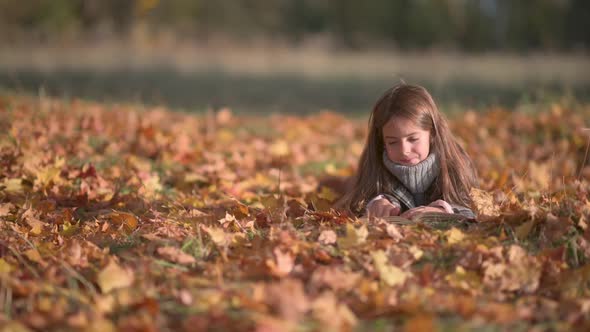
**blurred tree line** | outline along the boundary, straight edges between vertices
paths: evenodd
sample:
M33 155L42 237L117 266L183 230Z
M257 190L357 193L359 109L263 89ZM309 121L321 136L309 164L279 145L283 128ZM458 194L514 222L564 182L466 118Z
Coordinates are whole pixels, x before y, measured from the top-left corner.
M0 42L16 43L24 41L49 43L58 40L87 40L91 38L126 38L139 25L147 28L154 37L163 30L179 39L201 41L221 37L244 41L259 39L284 42L295 47L310 40L328 41L331 45L353 49L362 49L376 46L397 48L403 50L446 49L477 52L491 50L515 51L548 50L556 51L585 50L590 49L590 1L586 0L315 0L70 0L0 0Z

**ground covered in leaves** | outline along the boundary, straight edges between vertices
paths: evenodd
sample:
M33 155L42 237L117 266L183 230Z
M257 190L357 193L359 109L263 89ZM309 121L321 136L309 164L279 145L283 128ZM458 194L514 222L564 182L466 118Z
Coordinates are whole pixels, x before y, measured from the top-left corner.
M192 115L162 109L14 96L0 98L0 327L2 331L64 330L109 331L367 331L388 331L398 327L409 331L500 330L590 330L590 167L585 161L590 134L590 106L569 101L528 108L467 111L451 119L452 128L475 161L481 180L481 189L472 192L479 221L470 222L439 215L427 215L411 221L398 218L383 220L356 219L330 209L331 203L346 187L344 179L352 174L366 136L366 119L349 119L328 111L305 117L278 115L263 117L235 116L228 110Z

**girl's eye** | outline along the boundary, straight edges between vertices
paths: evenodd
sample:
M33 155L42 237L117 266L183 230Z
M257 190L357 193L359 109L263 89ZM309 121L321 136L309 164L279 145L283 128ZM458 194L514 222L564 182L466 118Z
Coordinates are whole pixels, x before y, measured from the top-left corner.
M410 142L414 142L418 141L418 138L410 138L409 140Z
M392 141L387 143L389 144L387 145L392 145L397 144L397 141Z

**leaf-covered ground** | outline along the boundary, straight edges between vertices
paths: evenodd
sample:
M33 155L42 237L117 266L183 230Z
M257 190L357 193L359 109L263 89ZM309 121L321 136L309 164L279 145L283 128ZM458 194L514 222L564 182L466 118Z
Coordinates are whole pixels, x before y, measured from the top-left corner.
M590 330L590 166L584 164L590 135L590 107L571 102L516 110L495 109L468 111L451 119L451 126L477 164L482 189L473 193L479 222L468 222L433 214L411 221L395 218L384 220L355 219L330 209L330 204L346 187L345 180L353 171L364 142L366 122L326 112L306 117L279 115L263 117L234 116L228 109L201 115L175 113L164 109L12 96L0 98L0 325L3 331L61 330L119 331L387 331L398 328L409 331L502 330L519 331Z

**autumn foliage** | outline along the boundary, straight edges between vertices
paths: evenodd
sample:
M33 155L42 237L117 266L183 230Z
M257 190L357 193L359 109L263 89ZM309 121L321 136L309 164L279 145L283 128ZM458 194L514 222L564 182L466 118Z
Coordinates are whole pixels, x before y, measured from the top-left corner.
M567 102L530 109L469 110L451 118L451 126L477 165L481 188L472 192L478 222L431 214L412 220L397 218L369 220L331 209L331 204L346 187L346 178L353 173L366 136L366 122L327 112L302 117L285 115L258 116L234 115L228 109L197 115L145 107L9 96L0 98L0 324L2 331L68 330L93 331L232 331L383 331L399 328L411 331L472 329L491 330L590 330L590 167L586 161L590 136L590 106Z

